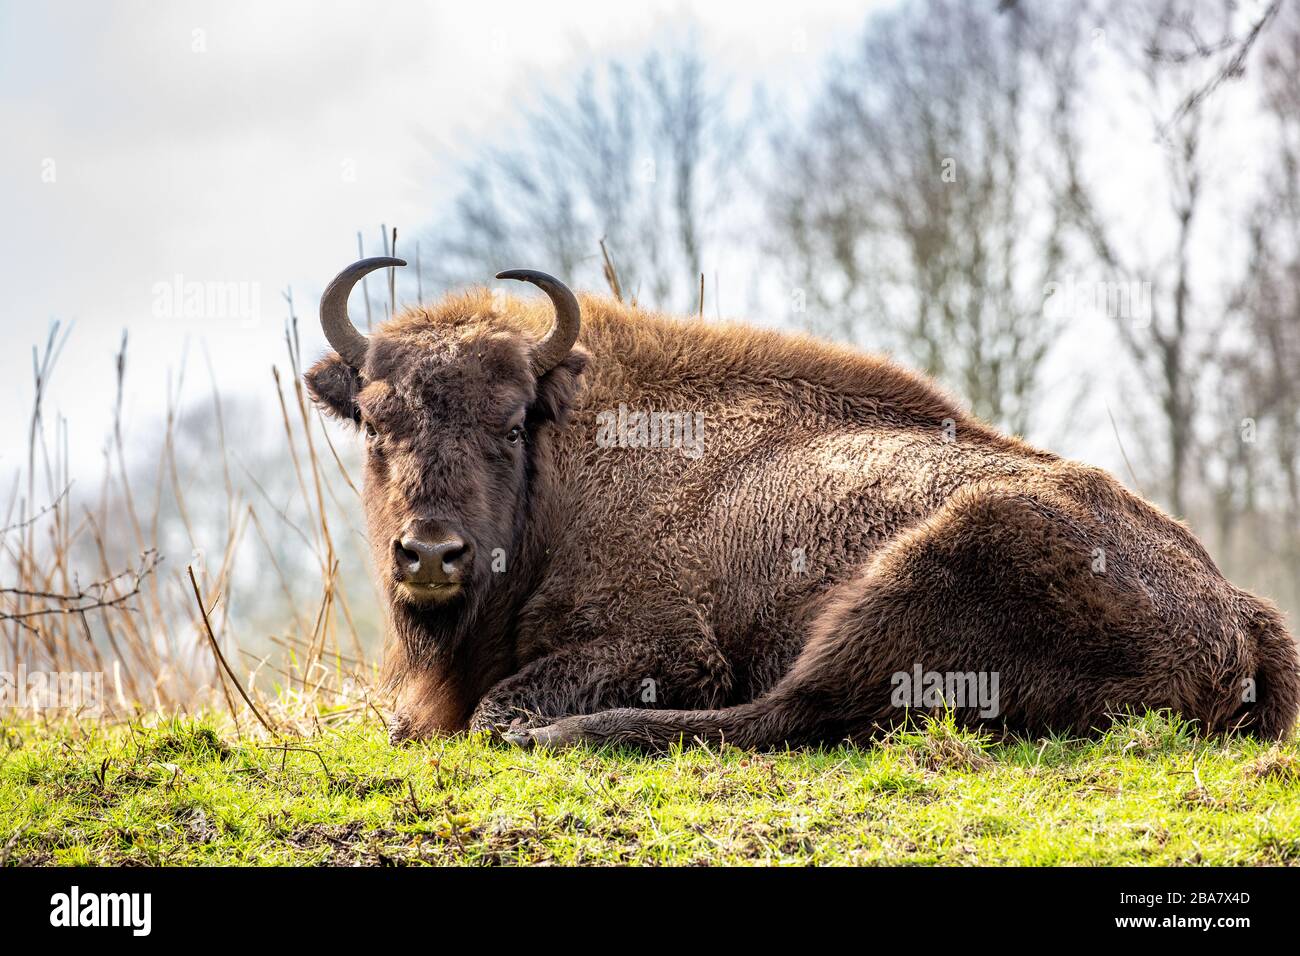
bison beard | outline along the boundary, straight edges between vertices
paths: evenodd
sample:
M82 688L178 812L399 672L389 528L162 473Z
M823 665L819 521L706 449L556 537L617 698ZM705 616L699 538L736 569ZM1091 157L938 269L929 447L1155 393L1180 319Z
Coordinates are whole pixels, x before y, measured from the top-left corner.
M551 304L496 298L483 290L405 311L366 339L346 319L346 295L361 274L399 260L364 260L341 273L322 298L322 324L334 350L306 375L314 398L327 412L365 429L369 447L363 500L391 627L385 667L400 693L393 739L492 728L519 745L559 746L587 740L661 749L683 739L762 747L868 740L910 713L895 692L900 676L934 674L936 686L996 688L996 700L942 700L962 724L1025 732L1089 733L1125 710L1169 708L1211 732L1244 730L1269 739L1289 734L1300 706L1300 656L1275 607L1227 582L1189 530L1105 474L1002 435L968 415L931 383L880 358L794 336L653 315L597 296L578 302L561 283L538 272L502 273L541 286ZM620 409L701 416L707 427L700 453L597 441L598 421Z

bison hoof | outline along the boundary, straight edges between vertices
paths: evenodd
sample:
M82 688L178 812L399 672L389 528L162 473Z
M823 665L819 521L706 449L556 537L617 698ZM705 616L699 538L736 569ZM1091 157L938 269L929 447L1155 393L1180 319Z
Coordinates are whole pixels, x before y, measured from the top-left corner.
M403 715L398 715L391 720L388 727L389 737L390 746L398 746L411 740L411 723L408 718Z
M555 749L565 746L569 741L556 725L528 729L524 728L511 729L502 735L503 739L512 745L525 749Z

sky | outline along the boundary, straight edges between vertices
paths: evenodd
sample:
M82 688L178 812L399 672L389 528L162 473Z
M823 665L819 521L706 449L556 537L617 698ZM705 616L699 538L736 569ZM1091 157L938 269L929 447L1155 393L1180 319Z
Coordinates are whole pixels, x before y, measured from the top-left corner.
M283 359L284 290L292 289L309 358L324 347L314 320L316 300L331 275L355 257L358 229L374 254L381 223L414 233L429 229L437 209L458 189L461 166L472 148L518 115L518 107L590 63L690 25L701 50L740 85L760 80L788 89L816 82L824 54L859 30L867 6L857 2L766 3L506 3L204 2L22 3L0 0L0 219L0 278L6 293L0 321L0 394L11 413L0 420L0 475L8 475L26 458L26 413L33 397L31 347L45 340L51 322L75 323L48 393L47 416L66 415L75 473L96 468L111 421L115 352L124 330L129 334L126 420L140 428L159 416L185 357L187 396L207 395L206 351L226 390L269 389L269 366Z
M308 360L324 349L314 313L320 292L334 273L356 256L358 229L375 255L381 223L399 228L399 237L426 234L461 184L466 159L483 143L496 141L545 90L563 90L584 67L617 56L635 56L658 38L689 34L720 75L740 89L760 83L792 102L806 101L822 80L828 55L849 50L869 11L891 1L814 0L795 4L772 2L514 3L198 2L0 2L0 281L5 291L0 324L0 396L11 413L0 419L0 495L25 460L33 346L45 340L51 323L74 324L48 392L47 419L66 415L74 479L96 483L115 392L114 354L125 330L130 340L124 406L128 430L152 427L165 411L169 386L186 367L185 401L207 400L209 360L225 391L271 398L270 367L284 361L284 290L292 289ZM1140 153L1156 177L1146 116L1102 95L1096 129L1099 181L1113 185L1104 198L1119 214L1132 213L1135 234L1147 232ZM1081 410L1046 417L1092 425L1052 436L1066 451L1114 468L1120 461L1106 415L1121 397L1113 383L1101 382ZM1078 349L1059 349L1062 384L1078 363ZM1049 382L1049 402L1074 403L1077 390ZM1114 343L1082 329L1079 348L1105 351ZM1092 40L1104 54L1104 30Z

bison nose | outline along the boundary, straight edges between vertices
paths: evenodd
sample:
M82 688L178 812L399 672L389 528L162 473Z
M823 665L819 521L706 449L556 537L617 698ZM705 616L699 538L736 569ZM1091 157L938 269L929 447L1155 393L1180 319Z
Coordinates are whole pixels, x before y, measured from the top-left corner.
M471 559L471 547L462 536L451 533L429 536L408 533L393 542L393 550L399 577L404 583L430 585L461 583Z

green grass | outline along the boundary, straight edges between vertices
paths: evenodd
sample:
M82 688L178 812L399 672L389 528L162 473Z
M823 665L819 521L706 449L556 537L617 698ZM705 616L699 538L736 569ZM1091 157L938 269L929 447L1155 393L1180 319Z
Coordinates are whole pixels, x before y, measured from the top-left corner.
M1198 739L1176 720L1151 714L1128 720L1100 739L991 743L938 720L869 749L839 748L766 754L686 748L658 758L613 751L521 752L474 736L393 749L375 719L281 744L236 739L224 721L182 720L127 726L7 724L0 733L0 864L704 864L1292 864L1300 862L1300 745Z

